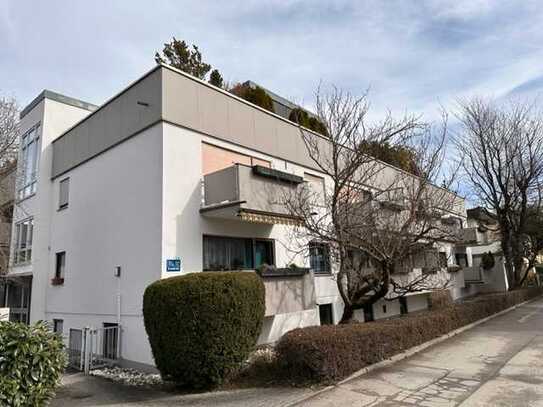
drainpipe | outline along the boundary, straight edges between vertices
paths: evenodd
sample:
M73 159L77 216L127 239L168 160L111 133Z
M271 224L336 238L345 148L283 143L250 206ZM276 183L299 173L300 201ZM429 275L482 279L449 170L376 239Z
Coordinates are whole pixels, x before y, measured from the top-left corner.
M120 327L121 321L121 266L116 266L115 268L115 272L114 274L117 280L116 301L116 315L117 323Z

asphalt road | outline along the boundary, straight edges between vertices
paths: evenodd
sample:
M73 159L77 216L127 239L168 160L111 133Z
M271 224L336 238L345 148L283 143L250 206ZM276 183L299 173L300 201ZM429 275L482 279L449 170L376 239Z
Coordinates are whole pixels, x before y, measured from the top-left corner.
M297 405L314 407L329 406L459 406L465 407L482 406L543 406L543 300L539 299L493 319L393 365L369 373L335 387Z
M258 406L309 406L313 407L330 406L495 406L543 406L543 298L527 304L431 347L405 360L356 378L317 395L311 389L287 388L246 389L233 391L183 395L119 385L100 378L84 376L80 374L68 375L52 406L217 406L225 407ZM302 397L306 400L296 404Z

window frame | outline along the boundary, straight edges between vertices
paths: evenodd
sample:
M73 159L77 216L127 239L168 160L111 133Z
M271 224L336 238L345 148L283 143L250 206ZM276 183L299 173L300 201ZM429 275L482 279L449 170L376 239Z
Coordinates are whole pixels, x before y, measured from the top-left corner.
M261 238L238 236L217 235L211 234L202 234L202 271L222 271L245 270L254 270L258 267L255 266L256 250L256 242L266 242L271 243L271 250L272 262L271 266L276 266L276 256L275 239L269 238ZM207 238L211 238L231 240L241 240L250 241L251 247L251 267L247 268L233 268L222 270L214 270L210 268L205 268L206 260L204 240Z
M54 278L57 279L63 279L65 278L66 266L66 251L60 251L55 253L55 271ZM59 259L62 259L62 263L59 263Z
M29 217L15 223L14 227L15 229L15 237L13 255L13 265L18 266L32 263L32 255L33 233L34 226L33 223L33 217ZM22 228L24 224L27 227L26 232L24 247L22 245ZM21 254L25 254L22 259Z
M63 335L64 332L63 327L64 320L62 319L54 318L53 321L53 332L59 334L59 335ZM59 331L58 328L60 324L61 329Z
M310 268L315 275L331 275L332 271L330 253L330 245L328 244L317 241L310 241L308 244L309 258ZM325 248L325 253L323 254L325 257L324 262L325 260L325 269L321 270L317 270L317 269L313 267L312 254L312 247L320 247L318 246Z
M39 149L40 145L40 135L39 133L40 123L37 124L28 129L20 138L20 165L17 180L17 198L19 202L34 195L36 191L40 153ZM33 154L30 158L32 161L31 173L28 175L29 165L29 150ZM33 137L29 137L31 133ZM32 145L33 150L30 149Z
M70 177L67 177L59 181L59 185L58 206L58 210L62 210L68 208L69 204L70 186ZM63 201L63 185L66 185L65 201Z

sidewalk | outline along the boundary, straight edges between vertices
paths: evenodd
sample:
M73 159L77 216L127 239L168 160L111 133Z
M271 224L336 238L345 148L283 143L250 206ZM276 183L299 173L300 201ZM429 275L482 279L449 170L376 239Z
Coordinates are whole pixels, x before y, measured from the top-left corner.
M543 304L543 298L530 302L426 349L406 359L341 383L321 392L304 388L258 388L190 394L182 394L127 386L79 373L65 375L61 389L51 406L218 406L225 407L254 406L258 407L293 406L401 406L543 406Z

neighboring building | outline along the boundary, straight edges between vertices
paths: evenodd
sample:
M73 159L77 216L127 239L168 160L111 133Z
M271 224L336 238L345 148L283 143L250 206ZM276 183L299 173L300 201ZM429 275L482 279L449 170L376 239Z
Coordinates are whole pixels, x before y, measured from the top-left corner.
M501 243L501 237L497 220L495 214L484 208L480 207L467 209L467 227L464 231L464 239L469 245L472 258L471 267L464 272L464 276L466 283L470 289L470 293L484 292L507 291L509 287L507 277ZM490 253L494 258L494 267L490 269L486 270L482 267L482 260L484 255Z
M17 300L21 295L24 289L17 279L10 279L6 277L8 272L10 253L11 230L13 219L13 209L15 193L15 186L17 167L17 161L14 159L3 164L0 168L0 308L11 306L13 310L10 317L14 320L18 320L22 317L17 311L16 306L21 304ZM12 302L8 304L8 291L11 291Z
M324 244L308 242L306 255L295 256L287 249L289 233L296 222L273 196L279 184L286 179L294 189L298 183L307 182L322 191L330 180L323 176L308 155L296 124L168 66L158 66L99 107L44 90L21 114L22 137L19 176L23 181L17 191L18 200L14 214L10 276L26 279L33 289L26 308L32 322L41 319L52 321L66 336L71 328L123 325L122 356L127 365L154 365L143 323L142 298L145 288L156 279L206 270L254 269L265 263L283 269L278 274L263 277L266 288L266 317L259 343L274 342L285 332L296 327L338 322L343 307L333 275L334 269ZM383 318L426 308L428 292L413 294L399 301L380 301L357 315L361 320ZM471 259L470 246L444 242L439 249L455 273L441 270L455 281L454 296L458 297L466 293L462 269L452 267L455 261L468 268ZM459 199L458 212L441 220L459 230L467 223L463 199ZM311 268L309 273L293 276L285 267L292 262ZM389 173L398 170L387 166ZM419 267L413 273L425 272Z

